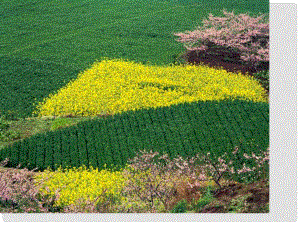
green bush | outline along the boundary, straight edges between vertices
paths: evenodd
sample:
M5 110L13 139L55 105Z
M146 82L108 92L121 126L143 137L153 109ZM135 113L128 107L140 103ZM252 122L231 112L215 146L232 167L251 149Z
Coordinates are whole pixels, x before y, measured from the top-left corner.
M194 208L197 213L202 211L201 210L205 207L205 206L211 203L214 199L214 198L211 192L210 188L208 188L205 195L197 201L197 202L194 206Z
M3 115L0 119L0 141L3 142L14 140L18 139L20 136L21 135L17 132L9 129L10 128L10 124L9 123L5 118Z
M0 120L0 132L2 132L7 131L10 126L10 125L5 122Z
M248 205L246 199L251 196L251 194L247 194L242 196L241 196L235 199L232 199L230 203L229 210L230 213L240 213L247 212L248 210L249 203Z
M19 132L11 130L4 132L0 132L0 141L5 142L7 142L17 140L21 138L21 136Z
M188 204L186 200L185 199L180 201L174 206L174 208L170 211L173 213L183 213L187 212L188 208Z

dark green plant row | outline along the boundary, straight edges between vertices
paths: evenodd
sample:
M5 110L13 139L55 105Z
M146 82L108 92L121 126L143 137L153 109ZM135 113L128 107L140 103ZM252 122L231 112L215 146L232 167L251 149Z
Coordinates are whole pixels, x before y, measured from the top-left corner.
M37 167L42 170L48 167L55 169L60 166L65 167L69 166L76 167L83 165L101 168L105 165L109 166L122 166L126 164L128 159L134 157L138 151L144 149L167 153L172 157L180 155L184 157L193 156L198 153L205 153L209 152L216 158L232 150L238 145L241 154L245 152L249 155L253 152L257 154L265 151L269 144L269 105L265 103L257 103L235 100L235 101L187 103L175 106L129 112L109 117L96 119L80 123L74 126L52 132L43 133L13 144L13 145L0 150L0 160L10 158L10 166L14 167L20 164L29 168ZM242 164L242 154L240 158Z
M71 80L77 77L79 70L75 67L67 66L51 62L40 60L34 60L29 58L7 57L0 57L0 82L1 86L0 91L0 116L4 115L8 120L12 120L17 117L26 117L31 116L33 111L35 108L34 103L41 101L51 93L66 85Z

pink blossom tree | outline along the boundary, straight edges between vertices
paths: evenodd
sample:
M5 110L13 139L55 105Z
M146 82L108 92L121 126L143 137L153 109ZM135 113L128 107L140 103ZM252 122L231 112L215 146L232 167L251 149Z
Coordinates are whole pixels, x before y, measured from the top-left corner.
M177 33L174 35L179 37L178 41L184 44L187 50L200 52L209 50L209 49L217 47L220 55L224 55L224 51L234 51L239 57L242 62L246 64L252 64L256 66L261 62L269 62L269 24L265 14L257 17L252 17L246 14L234 15L233 11L230 13L225 10L223 10L225 17L215 17L211 14L209 14L209 18L203 21L203 26L193 31L187 31L183 33Z

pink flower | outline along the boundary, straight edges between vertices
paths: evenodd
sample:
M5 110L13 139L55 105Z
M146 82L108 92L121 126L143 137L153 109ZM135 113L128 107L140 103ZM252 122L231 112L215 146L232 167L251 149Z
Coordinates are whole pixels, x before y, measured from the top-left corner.
M235 149L232 153L235 155L238 151L239 150L238 147L235 147Z
M245 152L243 155L246 159L250 159L252 157L248 156Z
M233 166L230 170L230 171L233 175L235 172Z

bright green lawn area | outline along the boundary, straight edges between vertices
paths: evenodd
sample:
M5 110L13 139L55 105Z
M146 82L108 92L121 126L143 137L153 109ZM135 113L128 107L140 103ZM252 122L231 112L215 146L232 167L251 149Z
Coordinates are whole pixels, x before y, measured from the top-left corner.
M215 0L155 0L49 0L45 1L31 0L0 0L0 113L5 113L9 110L16 112L20 116L30 116L34 108L31 104L42 99L60 88L76 76L78 72L84 70L97 60L101 60L102 57L117 58L124 58L141 62L155 64L168 64L173 63L178 55L185 50L181 44L176 42L173 33L193 29L211 13L215 15L222 15L221 9L233 10L237 13L249 12L252 14L269 13L269 1L256 0L252 1L228 0L219 1Z

